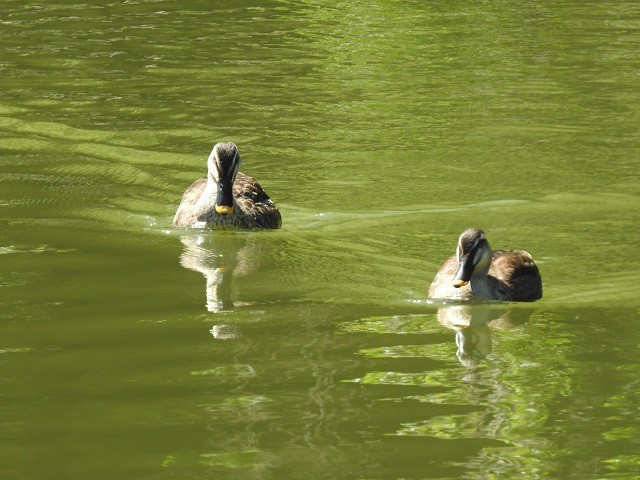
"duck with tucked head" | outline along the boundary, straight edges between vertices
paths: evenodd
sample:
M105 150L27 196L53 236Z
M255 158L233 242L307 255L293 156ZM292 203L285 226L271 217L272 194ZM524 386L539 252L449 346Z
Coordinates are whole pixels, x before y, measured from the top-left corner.
M275 229L281 227L281 216L276 206L255 179L238 171L242 161L235 144L231 142L220 142L215 145L208 159L208 176L196 181L186 190L173 220L173 226L181 227L200 226L212 228L268 229Z
M495 300L514 301L534 301L542 297L542 283L539 271L530 254L524 250L492 251L483 230L470 228L460 235L455 256L449 258L439 270L430 287L428 295L432 298L462 298L477 297Z

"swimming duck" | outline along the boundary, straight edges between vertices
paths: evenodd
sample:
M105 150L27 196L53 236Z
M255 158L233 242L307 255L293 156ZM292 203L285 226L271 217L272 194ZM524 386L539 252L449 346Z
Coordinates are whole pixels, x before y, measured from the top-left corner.
M542 285L540 273L530 254L524 250L492 251L483 230L470 228L460 235L455 256L450 257L439 270L429 289L429 297L434 298L461 298L478 297L495 300L516 301L534 301L542 297Z
M281 224L281 216L276 206L255 179L238 171L242 161L234 142L220 142L215 145L208 159L208 176L196 181L186 190L173 220L173 226L182 227L198 226L214 228L269 229L279 228Z

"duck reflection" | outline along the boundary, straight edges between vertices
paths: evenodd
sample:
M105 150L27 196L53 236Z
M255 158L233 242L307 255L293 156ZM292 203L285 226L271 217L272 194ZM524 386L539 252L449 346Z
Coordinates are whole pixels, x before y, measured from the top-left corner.
M194 236L182 236L181 241L185 247L180 258L180 264L185 268L202 273L206 280L206 307L209 312L217 313L234 309L234 277L245 275L253 268L252 261L256 256L251 254L255 245L248 237L235 234L203 234Z
M513 309L497 308L491 305L449 305L438 308L437 317L439 322L446 327L452 329L456 332L455 340L457 348L456 355L461 363L469 368L479 365L492 351L493 343L490 329L509 329L525 323L531 315L532 311L528 309Z

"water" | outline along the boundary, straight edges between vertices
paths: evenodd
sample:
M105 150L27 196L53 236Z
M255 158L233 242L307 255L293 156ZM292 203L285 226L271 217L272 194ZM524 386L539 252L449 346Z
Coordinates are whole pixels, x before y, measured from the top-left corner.
M634 478L640 475L639 370L640 263L637 259L640 181L638 171L640 92L638 88L639 12L635 2L497 2L133 1L96 4L56 1L38 4L6 0L0 7L0 307L0 477L8 479L295 478ZM526 248L535 257L543 275L544 298L532 305L473 304L465 308L428 302L426 291L441 262L454 253L457 236L468 226L482 227L494 248ZM214 233L169 227L183 189L205 172L205 160L215 141L236 141L244 159L243 171L257 178L281 209L284 227L277 232Z

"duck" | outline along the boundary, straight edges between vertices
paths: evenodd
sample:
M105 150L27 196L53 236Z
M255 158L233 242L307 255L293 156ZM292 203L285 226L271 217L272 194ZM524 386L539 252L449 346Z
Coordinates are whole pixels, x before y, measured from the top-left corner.
M198 179L185 191L173 220L173 227L204 227L214 229L278 229L282 222L279 210L258 182L253 178L239 171L242 161L236 145L232 142L220 142L215 144L207 160L208 172L207 177Z
M500 250L492 251L484 232L476 228L469 228L460 235L455 256L450 257L439 270L429 288L429 297L436 299L467 299L475 297L493 300L524 302L531 302L542 298L542 282L540 272L531 255L523 250Z

